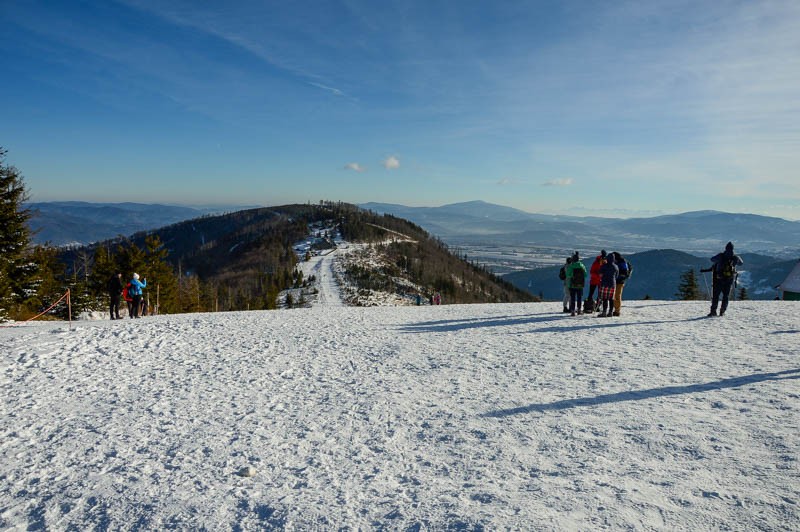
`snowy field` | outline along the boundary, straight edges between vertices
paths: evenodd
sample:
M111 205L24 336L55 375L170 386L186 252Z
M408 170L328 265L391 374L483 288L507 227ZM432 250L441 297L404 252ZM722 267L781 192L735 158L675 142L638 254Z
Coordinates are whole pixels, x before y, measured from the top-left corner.
M0 328L0 528L14 530L260 529L321 530L351 529L466 530L489 529L798 530L800 516L800 304L789 302L734 302L724 318L706 319L707 303L629 301L620 318L564 317L560 303L494 305L356 308L333 306L281 311L159 316L137 320L84 322L75 324L41 323Z

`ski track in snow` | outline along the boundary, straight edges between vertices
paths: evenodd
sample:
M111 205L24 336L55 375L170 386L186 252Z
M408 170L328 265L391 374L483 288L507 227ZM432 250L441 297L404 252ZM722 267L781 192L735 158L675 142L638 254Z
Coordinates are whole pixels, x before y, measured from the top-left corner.
M706 302L627 301L621 318L564 317L560 303L377 308L325 307L292 310L158 316L132 320L66 324L46 323L0 328L0 528L9 529L373 529L479 529L796 530L800 519L800 357L800 306L792 302L733 302L726 318L697 319L708 311ZM256 469L251 479L236 474L247 465ZM321 288L322 302L337 301ZM330 269L320 261L320 280Z

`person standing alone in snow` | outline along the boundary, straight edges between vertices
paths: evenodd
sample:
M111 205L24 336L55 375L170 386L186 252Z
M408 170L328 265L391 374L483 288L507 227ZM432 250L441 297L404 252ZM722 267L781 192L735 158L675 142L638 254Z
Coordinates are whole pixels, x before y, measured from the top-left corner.
M121 319L119 312L119 307L120 305L123 287L122 280L122 273L116 273L111 276L107 284L107 289L110 299L110 314L112 320Z
M730 294L735 282L736 276L736 268L743 264L743 260L734 253L734 247L732 242L728 242L724 252L718 254L711 258L712 264L711 268L701 270L701 272L713 271L712 282L712 299L711 308L708 316L717 316L717 308L721 295L722 300L719 312L719 316L723 316L727 309Z
M573 256L570 264L566 268L567 283L570 293L570 305L569 310L572 317L582 312L580 307L582 300L583 289L585 285L585 280L587 271L585 266L580 260L579 253L576 251Z

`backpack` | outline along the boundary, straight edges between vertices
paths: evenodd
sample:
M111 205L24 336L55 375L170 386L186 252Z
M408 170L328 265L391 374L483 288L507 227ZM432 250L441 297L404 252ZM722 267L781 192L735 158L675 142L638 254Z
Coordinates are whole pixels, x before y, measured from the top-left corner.
M725 259L720 265L719 270L719 277L727 279L733 278L736 272L736 266L735 262L733 258Z
M627 280L630 276L632 272L632 267L629 262L627 262L624 258L620 257L620 260L616 262L619 269L619 274L617 278L618 281L623 281Z
M128 293L129 297L133 298L136 294L136 286L131 284L129 284L128 287Z
M566 276L565 267L562 266L559 272L559 279L563 281L566 280Z
M575 268L572 273L572 282L571 280L572 287L578 288L582 288L585 283L585 274L584 270L579 268Z

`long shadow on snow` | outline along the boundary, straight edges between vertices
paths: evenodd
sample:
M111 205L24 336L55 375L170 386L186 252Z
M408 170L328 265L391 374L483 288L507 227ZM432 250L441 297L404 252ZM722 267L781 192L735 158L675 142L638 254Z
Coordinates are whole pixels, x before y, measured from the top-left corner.
M771 380L779 380L800 379L800 368L773 373L763 373L731 378L707 383L679 386L671 386L634 391L622 392L591 397L565 400L549 403L532 404L527 406L501 410L497 410L481 414L481 417L504 417L529 413L565 410L585 406L595 406L612 403L644 400L653 398L695 393L701 393L728 388L734 388Z
M404 326L399 328L400 331L408 333L445 332L476 328L501 326L520 325L544 322L565 319L562 314L553 315L552 313L533 315L529 314L514 316L504 316L488 319L482 317L454 320L447 320L424 322Z
M620 318L602 319L589 325L575 325L578 321L569 316L562 313L555 314L547 313L548 314L509 316L490 319L480 318L472 318L456 320L446 320L426 322L399 327L399 331L410 333L451 332L461 330L486 327L521 325L541 323L552 321L561 321L566 325L559 327L548 327L534 330L533 332L560 332L609 327L615 327L637 325L654 325L667 323L688 322L706 320L706 317L693 318L677 320L671 320L640 322L612 322ZM594 318L577 318L581 320Z

